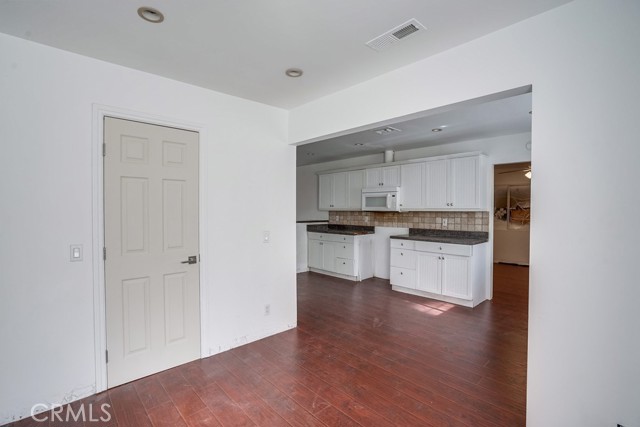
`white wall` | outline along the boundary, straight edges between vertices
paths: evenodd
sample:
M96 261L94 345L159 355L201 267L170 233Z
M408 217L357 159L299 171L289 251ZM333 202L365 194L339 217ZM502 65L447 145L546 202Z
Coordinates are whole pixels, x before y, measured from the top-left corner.
M33 404L71 400L92 393L97 382L94 361L94 287L93 254L92 169L92 104L97 103L202 126L201 155L202 232L201 247L205 312L203 352L214 353L291 327L296 324L295 280L295 148L286 143L288 112L65 52L0 34L0 333L0 425L28 412ZM69 262L69 247L74 242L84 245L84 262ZM271 230L271 244L262 244L262 230ZM263 317L265 303L271 304L271 316Z
M640 25L640 2L633 0L579 0L464 45L297 108L290 114L290 141L299 142L518 87L533 84L532 162L537 170L532 180L533 222L531 230L531 261L527 423L530 427L627 425L640 425L637 403L640 399L640 334L636 333L640 320L640 291L636 269L640 228L629 226L628 213L640 210L635 173L640 156L638 111L640 63Z

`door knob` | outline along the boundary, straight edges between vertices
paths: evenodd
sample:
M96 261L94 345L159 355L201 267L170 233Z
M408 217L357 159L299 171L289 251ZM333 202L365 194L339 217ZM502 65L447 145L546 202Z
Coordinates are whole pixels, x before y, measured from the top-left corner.
M196 264L197 262L197 256L189 256L187 261L183 261L180 263L185 264Z

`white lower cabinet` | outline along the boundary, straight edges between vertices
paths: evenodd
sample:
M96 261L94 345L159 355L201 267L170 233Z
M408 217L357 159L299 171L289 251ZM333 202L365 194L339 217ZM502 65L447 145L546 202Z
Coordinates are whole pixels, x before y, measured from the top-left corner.
M441 300L470 307L475 306L487 299L485 269L486 243L475 245L462 245L395 239L391 239L390 280L393 289L399 291Z
M373 276L373 264L372 241L371 235L362 235L356 236L308 232L308 267L312 271L356 281L364 280Z

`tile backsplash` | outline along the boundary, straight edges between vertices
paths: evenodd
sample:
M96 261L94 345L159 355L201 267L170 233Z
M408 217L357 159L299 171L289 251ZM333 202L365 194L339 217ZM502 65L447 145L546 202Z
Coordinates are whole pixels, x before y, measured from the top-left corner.
M456 212L452 211L430 212L375 212L353 211L329 211L329 224L359 225L366 226L394 227L451 230L489 232L489 212ZM442 219L447 218L447 227L442 227Z

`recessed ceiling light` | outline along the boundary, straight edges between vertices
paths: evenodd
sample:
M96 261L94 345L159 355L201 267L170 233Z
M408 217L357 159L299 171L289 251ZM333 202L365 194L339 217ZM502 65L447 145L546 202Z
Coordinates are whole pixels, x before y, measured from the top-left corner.
M161 12L156 9L149 7L144 6L139 8L137 12L140 17L146 21L153 23L160 23L164 21L164 16Z
M444 129L440 128L434 128L430 131L435 132L440 132Z
M285 73L286 75L293 78L301 77L303 74L303 70L298 68L290 68L285 71Z

